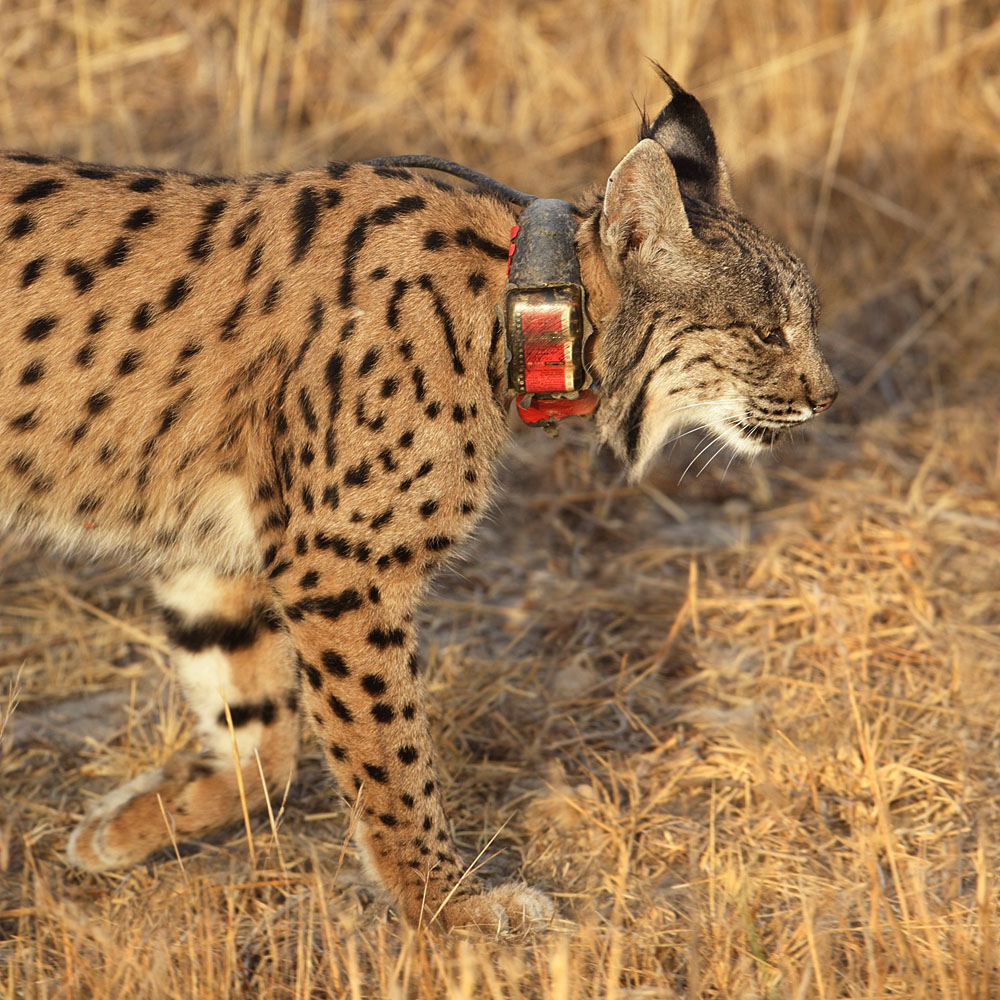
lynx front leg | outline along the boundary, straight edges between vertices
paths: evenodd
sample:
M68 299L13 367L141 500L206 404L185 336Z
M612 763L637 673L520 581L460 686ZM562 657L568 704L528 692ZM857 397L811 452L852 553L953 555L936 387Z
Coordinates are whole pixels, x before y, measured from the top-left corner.
M542 894L526 886L508 885L485 891L475 877L467 873L449 834L436 773L424 704L424 690L417 666L411 609L413 595L383 576L377 585L365 581L327 593L291 586L286 612L299 663L303 706L312 722L331 769L348 801L359 800L363 817L360 839L374 876L397 899L406 918L414 925L473 926L496 934L529 927L550 917L553 904Z
M253 811L264 805L265 797L257 761L259 757L270 795L278 797L294 770L298 743L297 689L290 647L272 603L271 590L251 577L222 578L206 570L188 571L156 583L156 594L163 608L174 661L184 693L197 718L201 755L177 754L164 767L140 776L101 799L73 833L67 849L71 860L82 868L97 870L129 866L170 843L169 821L176 840L195 838L237 822L243 813L235 756L248 808Z

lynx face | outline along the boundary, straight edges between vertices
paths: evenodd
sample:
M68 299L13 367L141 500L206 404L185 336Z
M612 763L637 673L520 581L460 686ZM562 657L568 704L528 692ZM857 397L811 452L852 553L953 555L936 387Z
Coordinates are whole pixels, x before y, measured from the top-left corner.
M644 124L641 140L613 171L589 237L618 290L616 305L602 320L593 364L602 377L602 402L596 417L602 435L628 465L631 478L638 478L660 446L684 427L703 427L715 442L751 455L773 444L785 432L830 406L837 393L836 384L820 351L817 335L818 298L811 278L802 262L761 232L736 209L708 120L699 104L664 74L675 96L652 125Z

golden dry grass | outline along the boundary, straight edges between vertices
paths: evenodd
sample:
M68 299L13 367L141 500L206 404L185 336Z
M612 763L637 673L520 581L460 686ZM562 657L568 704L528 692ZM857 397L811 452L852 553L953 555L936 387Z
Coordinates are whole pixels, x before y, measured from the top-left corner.
M479 0L232 0L18 0L0 5L0 146L219 172L290 168L326 160L407 151L445 154L536 193L570 196L603 179L636 132L632 97L656 107L664 93L641 56L657 59L706 102L748 214L807 254L825 299L825 343L843 388L838 405L774 459L680 474L695 451L681 441L644 486L630 487L581 424L554 441L517 429L505 468L506 493L469 559L441 581L422 615L436 730L456 828L470 853L487 847L487 872L520 874L556 896L562 918L547 936L515 945L411 935L365 886L317 753L308 751L285 804L243 830L119 876L80 876L62 861L67 834L93 795L161 761L190 738L148 598L124 570L44 559L10 541L0 544L0 734L18 691L0 759L0 995L19 998L160 997L540 998L991 998L1000 995L1000 849L1000 438L997 419L1000 216L1000 21L990 0L845 0L841 4L664 0L483 3Z

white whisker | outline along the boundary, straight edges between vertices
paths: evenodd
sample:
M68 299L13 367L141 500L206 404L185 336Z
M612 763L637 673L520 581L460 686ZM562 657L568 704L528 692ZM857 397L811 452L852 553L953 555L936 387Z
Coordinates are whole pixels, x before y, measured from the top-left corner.
M671 438L664 442L663 447L670 445L676 446L677 442L684 437L697 432L706 430L711 425L704 423L693 427Z
M680 485L690 468L705 451L718 441L718 436L713 435L697 452L685 468L678 481L678 485Z
M696 474L696 478L700 476L717 456L724 450L727 442L723 441L719 448L714 452Z
M721 482L724 482L727 474L736 457L738 452L734 450L731 455L730 458L725 467L721 478Z

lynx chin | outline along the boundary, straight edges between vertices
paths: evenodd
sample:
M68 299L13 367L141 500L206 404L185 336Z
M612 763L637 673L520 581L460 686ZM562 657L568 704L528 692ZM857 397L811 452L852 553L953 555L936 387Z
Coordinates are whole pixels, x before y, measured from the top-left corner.
M68 840L71 861L92 872L132 865L171 843L160 802L178 840L198 837L241 818L239 778L254 809L264 804L257 755L271 793L278 796L295 768L301 718L314 732L341 794L363 816L358 840L372 875L413 925L470 926L501 934L543 926L554 911L548 896L525 884L482 885L452 843L436 771L413 618L429 579L471 533L494 495L493 467L508 433L504 346L495 308L504 286L514 207L491 192L454 187L404 169L334 162L318 169L240 179L93 165L23 153L0 154L4 357L0 366L2 525L62 549L120 556L145 570L160 604L177 675L198 723L200 747L98 799ZM591 323L588 364L599 386L597 432L638 478L667 437L687 425L703 425L737 452L754 454L832 403L837 389L817 343L817 294L803 263L752 225L736 207L709 121L699 103L663 73L671 98L596 193L578 202L576 247Z

